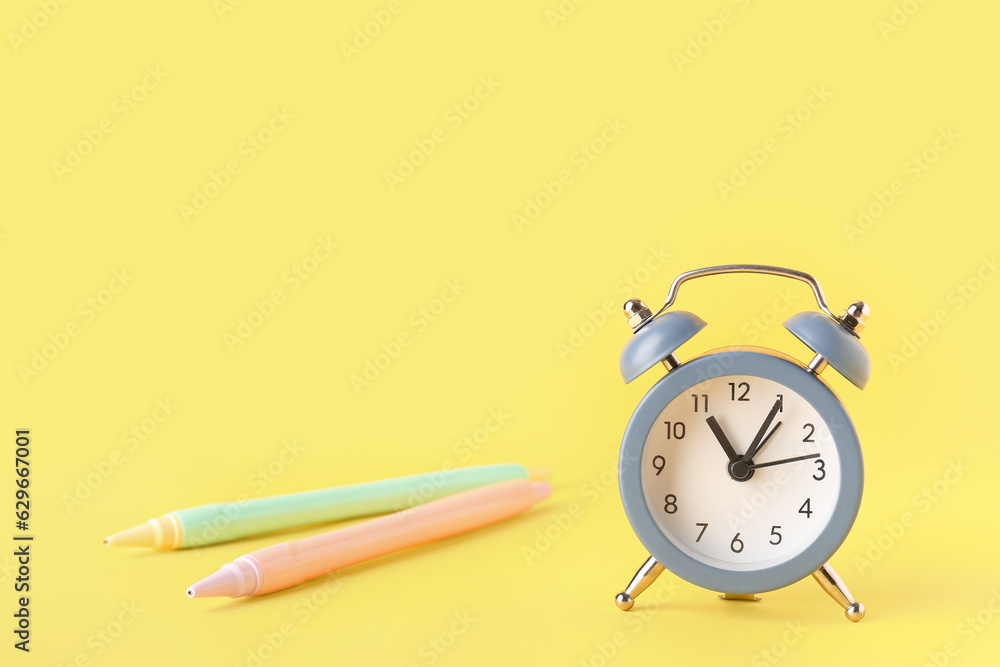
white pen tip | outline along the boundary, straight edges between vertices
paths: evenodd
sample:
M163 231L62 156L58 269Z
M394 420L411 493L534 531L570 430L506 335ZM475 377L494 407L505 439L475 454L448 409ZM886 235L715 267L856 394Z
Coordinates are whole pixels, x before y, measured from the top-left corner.
M190 598L213 597L237 597L240 592L242 583L231 568L224 568L193 584L187 588L186 595Z
M539 502L549 497L552 493L552 488L550 484L546 482L531 482L537 496Z

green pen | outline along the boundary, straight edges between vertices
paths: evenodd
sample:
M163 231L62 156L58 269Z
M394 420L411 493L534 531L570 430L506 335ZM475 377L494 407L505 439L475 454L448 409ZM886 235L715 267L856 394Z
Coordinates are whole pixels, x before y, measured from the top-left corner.
M158 550L199 547L280 529L328 522L397 511L473 488L515 479L527 479L529 475L523 466L515 464L498 464L437 471L430 473L278 496L207 505L174 511L105 538L104 544L110 546L151 547Z

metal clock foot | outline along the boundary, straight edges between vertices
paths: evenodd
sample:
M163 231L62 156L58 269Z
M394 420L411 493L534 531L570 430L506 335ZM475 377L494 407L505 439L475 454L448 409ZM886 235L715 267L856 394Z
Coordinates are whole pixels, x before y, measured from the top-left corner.
M651 556L644 563L636 573L625 590L621 591L616 595L615 602L619 609L627 611L633 607L635 598L645 590L664 570L664 566L659 563Z
M865 616L866 610L863 604L856 601L840 577L828 562L826 563L812 575L832 598L845 609L845 614L850 621L858 622Z
M719 598L725 600L748 601L760 601L762 598L754 594L740 594L727 593L719 595Z

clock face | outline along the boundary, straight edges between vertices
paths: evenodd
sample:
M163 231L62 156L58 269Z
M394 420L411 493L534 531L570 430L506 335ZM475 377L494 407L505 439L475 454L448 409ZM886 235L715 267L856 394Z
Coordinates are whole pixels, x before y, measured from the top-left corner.
M812 404L795 391L771 379L751 375L739 374L715 377L696 384L676 395L659 413L647 435L641 457L640 485L648 512L663 535L684 554L708 566L733 571L756 570L776 566L800 554L818 539L833 517L841 487L841 461L828 424Z

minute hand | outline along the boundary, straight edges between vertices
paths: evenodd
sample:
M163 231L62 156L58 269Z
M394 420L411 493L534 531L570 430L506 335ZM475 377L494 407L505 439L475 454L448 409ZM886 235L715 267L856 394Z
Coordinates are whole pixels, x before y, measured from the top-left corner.
M742 458L743 463L749 464L762 446L764 435L778 412L782 406L782 399L778 398L775 402L762 425Z

